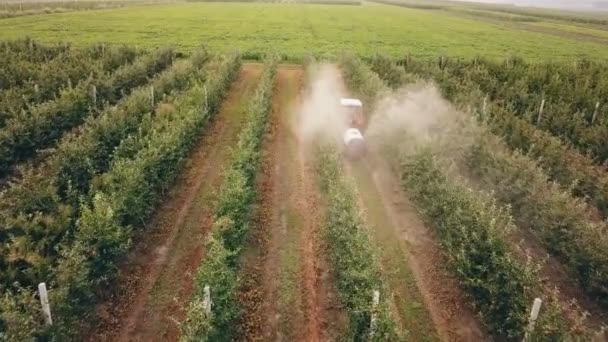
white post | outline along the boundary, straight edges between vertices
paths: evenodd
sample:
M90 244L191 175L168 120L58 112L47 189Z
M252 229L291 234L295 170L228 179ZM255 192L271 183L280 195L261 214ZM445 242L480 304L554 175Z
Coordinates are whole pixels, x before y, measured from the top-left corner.
M208 110L208 93L207 88L205 85L203 89L204 93L204 99L205 99L204 103L205 107L205 110Z
M72 89L72 83L70 78L68 78L67 82L69 90L70 89Z
M96 87L97 86L93 85L91 91L91 95L94 108L95 106L96 108L97 96L97 92Z
M211 314L212 303L210 293L210 288L207 284L204 288L204 300L203 304L207 315L209 317Z
M39 88L38 84L35 84L34 87L34 92L37 94L39 92Z
M535 324L539 314L542 303L542 300L539 298L535 298L533 304L529 319L529 323L523 340L525 342L529 340L529 335L534 329Z
M39 295L45 322L48 326L53 324L52 319L49 302L48 299L48 295L46 287L46 284L43 282L38 284Z
M373 293L373 298L371 314L370 325L370 338L374 338L373 337L375 333L377 323L378 307L379 303L380 293L378 290L374 290Z
M486 116L487 104L488 97L487 94L484 98L483 102L482 113L484 117Z
M152 110L154 109L155 105L155 101L154 86L151 86L150 89L151 100L151 104Z
M544 109L545 103L545 99L543 98L541 102L541 104L538 115L537 121L537 125L539 124L542 117L542 114Z
M596 105L595 108L591 122L593 124L595 122L598 112L600 104L599 100L597 103L596 101Z

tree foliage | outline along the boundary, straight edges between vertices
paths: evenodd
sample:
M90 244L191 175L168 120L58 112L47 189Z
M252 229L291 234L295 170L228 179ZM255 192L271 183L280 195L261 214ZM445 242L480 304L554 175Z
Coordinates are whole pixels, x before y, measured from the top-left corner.
M512 339L521 338L525 332L527 315L533 298L539 295L545 302L542 317L532 335L541 340L564 340L590 338L592 332L566 321L562 315L562 310L554 293L538 285L541 281L534 271L534 266L511 257L511 245L507 243L508 232L514 229L508 207L499 207L494 199L482 193L471 191L454 179L447 176L440 166L454 162L453 156L446 156L450 160L440 164L435 159L441 155L429 150L417 151L411 148L408 135L406 131L400 139L396 136L393 144L406 145L410 148L393 148L386 151L402 151L399 159L389 155L389 160L401 159L401 165L393 165L400 174L404 188L412 194L417 206L429 219L438 232L444 251L450 262L450 269L459 279L492 334ZM478 172L492 172L492 167L496 167L495 172L501 172L506 165L479 165L471 161L470 166ZM450 62L444 58L439 58L439 70ZM371 72L370 68L362 67L356 72L363 74ZM412 60L407 57L404 63L412 66ZM510 185L519 181L509 178ZM463 93L463 97L471 96L471 93ZM526 186L548 185L544 183Z
M61 137L65 131L77 126L83 122L90 115L96 112L97 104L91 93L93 85L97 88L97 101L100 105L99 108L103 108L103 103L114 105L126 94L138 86L145 84L152 76L161 71L171 64L174 57L173 49L162 49L153 54L142 57L132 64L127 65L120 68L110 75L101 75L97 77L90 77L74 86L63 89L55 99L42 103L22 112L8 120L0 131L0 176L5 176L16 162L30 158L40 149L49 147Z
M327 202L327 211L323 230L323 234L328 246L329 259L336 276L336 285L339 298L348 316L349 339L355 341L394 341L400 338L396 330L396 326L389 313L389 290L383 284L379 265L369 239L369 230L365 225L356 201L356 195L353 184L344 176L339 155L335 149L327 146L318 150L317 167L321 188L325 194ZM373 292L376 290L381 292L381 300L377 313L376 329L372 337L370 333Z
M607 97L608 67L605 63L582 60L571 63L530 63L518 58L509 58L499 62L478 58L471 60L458 60L445 58L443 63L409 59L409 63L403 63L407 71L432 76L441 87L446 97L450 99L478 96L486 96L488 101L544 131L548 132L573 146L584 154L589 154L597 165L604 163L608 158L608 146L605 142L608 138L608 114L608 103L604 102ZM540 119L538 115L543 98L546 101ZM480 102L479 101L469 101L469 104ZM596 109L598 102L600 106Z
M241 309L237 298L239 286L237 258L242 247L243 239L251 223L251 212L256 195L255 181L261 158L261 146L266 129L274 86L274 77L278 60L270 55L266 60L263 73L253 97L247 106L247 117L243 128L239 135L239 141L233 152L230 165L225 172L224 180L219 193L218 203L215 212L215 222L212 228L211 236L206 245L208 253L205 259L198 268L195 286L195 294L187 309L188 315L181 327L181 341L231 341L238 337L240 332L236 329L240 316ZM213 304L210 316L204 315L197 308L201 305L204 286L210 286Z
M56 323L49 332L39 326L26 334L51 334L65 338L75 332L71 328L76 319L88 314L95 301L97 290L111 283L115 273L115 261L127 251L130 244L131 222L136 221L139 226L175 175L185 154L201 126L209 116L207 110L216 107L224 88L212 88L216 92L209 96L208 107L204 107L203 89L196 85L205 81L208 75L223 70L228 63L218 63L205 68L206 53L197 53L189 61L181 61L155 79L155 97L159 98L187 87L192 89L169 99L176 111L173 115L149 114L152 109L150 88L146 87L136 90L115 107L109 108L96 117L91 117L81 128L61 141L57 150L42 165L26 170L19 182L12 184L4 194L1 208L2 228L0 236L4 241L2 248L2 290L14 294L17 281L29 291L40 281L46 281L50 288L49 296L54 309ZM130 134L144 141L136 151L111 158L114 152ZM39 316L37 312L13 312L3 307L0 311L0 321L5 322L8 315ZM143 119L152 125L151 130L137 130ZM131 208L125 206L133 205L133 212L143 216L128 221ZM9 332L20 328L7 323L6 327Z
M62 89L68 88L70 84L75 84L89 77L100 78L106 73L110 73L126 64L132 63L141 52L131 47L126 46L112 47L106 47L102 45L96 45L83 49L77 49L71 48L48 61L31 61L13 52L0 51L0 59L7 58L2 62L11 64L0 67L1 79L7 84L12 78L21 82L11 82L12 86L0 92L0 126L12 117L17 116L20 111L25 110L39 103L50 100L59 94ZM22 74L31 69L28 75Z

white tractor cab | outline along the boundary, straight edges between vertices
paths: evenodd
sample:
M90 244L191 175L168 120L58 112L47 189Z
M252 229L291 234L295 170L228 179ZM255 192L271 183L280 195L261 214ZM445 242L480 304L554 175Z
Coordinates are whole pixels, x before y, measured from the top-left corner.
M361 130L364 129L365 119L363 112L363 106L362 102L358 99L352 98L340 98L340 105L346 110L347 118L346 116L347 123L349 127L357 128Z
M347 109L346 114L347 128L343 135L344 151L347 157L351 159L357 159L366 154L366 146L365 141L361 132L365 125L365 118L363 114L362 103L359 99L347 98L341 98L340 101L341 106Z

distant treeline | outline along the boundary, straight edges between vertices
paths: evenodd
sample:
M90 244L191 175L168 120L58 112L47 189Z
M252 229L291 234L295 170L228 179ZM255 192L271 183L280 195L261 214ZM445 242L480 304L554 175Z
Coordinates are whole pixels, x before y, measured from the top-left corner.
M530 16L546 19L560 20L586 24L608 25L608 19L590 16L583 13L572 13L548 10L546 9L535 9L511 7L493 7L489 8L493 11L514 14Z
M165 3L170 1L164 0L119 0L101 1L91 0L89 1L45 1L23 2L6 2L0 5L0 19L21 16L42 14L59 13L87 10L92 10L122 7L133 5L140 5Z
M498 12L490 10L483 10L463 8L464 9L456 8L450 8L451 11L458 12L478 17L501 20L505 21L522 22L538 22L542 20L541 18L532 16L522 15L504 12Z
M189 2L232 2L251 3L255 2L274 3L287 3L310 4L316 4L339 5L352 5L357 6L362 4L362 1L352 0L186 0Z
M381 3L384 4L412 8L418 9L437 10L445 9L447 7L441 4L427 3L418 1L396 0L368 0L371 2Z

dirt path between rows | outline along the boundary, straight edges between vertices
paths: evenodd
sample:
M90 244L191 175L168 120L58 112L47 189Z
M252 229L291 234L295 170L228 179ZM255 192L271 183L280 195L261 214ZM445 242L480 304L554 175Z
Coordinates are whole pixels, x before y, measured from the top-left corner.
M443 341L483 341L489 339L476 314L467 303L466 297L459 287L458 281L451 276L445 266L447 262L443 255L434 233L422 220L414 205L402 190L398 179L378 154L371 153L362 161L354 166L355 177L368 212L385 212L367 216L376 220L378 215L385 215L383 222L372 222L380 241L385 243L384 254L390 258L401 256L400 262L408 264L415 282L436 329L439 339ZM393 289L397 294L404 290L397 288ZM385 260L384 264L390 267L391 263Z
M401 189L399 180L379 153L370 148L369 154L359 161L345 161L347 172L352 176L359 191L359 202L365 212L365 222L371 230L370 235L376 246L384 280L391 291L392 309L402 329L408 331L408 337L416 341L485 341L489 338L476 314L471 308L459 286L458 281L451 276L445 267L446 261L433 231L425 225L415 207Z
M303 74L301 67L284 65L278 67L269 128L265 141L261 171L257 183L259 197L252 230L242 256L242 278L244 282L239 295L244 308L244 316L241 324L245 341L324 341L336 339L337 324L344 321L339 315L337 300L327 269L322 246L317 235L323 212L319 204L320 198L314 185L314 171L295 132L294 115L300 100Z
M516 256L524 263L529 258L541 264L539 275L542 281L542 285L548 292L557 288L555 295L565 317L573 324L583 326L595 331L599 331L604 326L608 326L608 312L598 302L594 300L585 292L576 279L556 257L550 255L539 240L532 232L530 227L526 227L520 222L517 223L520 228L511 233L509 241ZM579 322L582 311L589 314L583 322ZM608 338L608 332L605 336Z
M218 114L207 126L203 135L191 153L184 170L170 193L144 231L134 238L135 246L126 261L120 267L121 274L117 289L108 300L96 308L101 321L85 340L92 341L176 341L178 336L178 323L193 292L193 278L203 256L203 242L213 220L215 193L222 181L224 168L229 156L230 147L236 143L244 116L245 105L252 94L261 74L261 65L244 64Z

